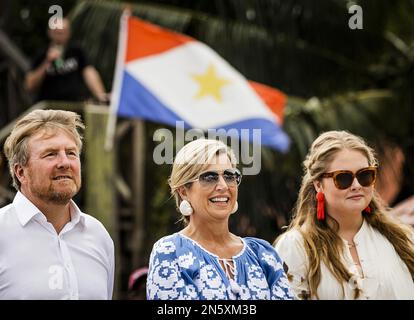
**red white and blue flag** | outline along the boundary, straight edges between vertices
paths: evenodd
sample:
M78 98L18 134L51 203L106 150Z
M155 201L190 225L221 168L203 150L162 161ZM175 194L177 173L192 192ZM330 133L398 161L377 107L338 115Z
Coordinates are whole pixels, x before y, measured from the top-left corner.
M279 91L264 85L246 80L240 73L208 46L188 36L171 31L125 14L121 19L121 23L117 59L111 103L112 112L125 117L135 117L175 126L178 121L183 121L185 128L206 129L221 129L235 131L261 129L260 143L284 152L289 148L289 139L281 127L286 96ZM254 136L250 134L250 141Z

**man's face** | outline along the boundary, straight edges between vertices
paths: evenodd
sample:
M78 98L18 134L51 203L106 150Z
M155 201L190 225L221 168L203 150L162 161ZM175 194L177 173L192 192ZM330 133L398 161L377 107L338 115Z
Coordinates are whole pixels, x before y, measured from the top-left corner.
M80 164L80 159L79 150L73 137L62 129L58 129L52 132L42 130L29 138L28 143L29 160L25 166L16 166L15 170L21 183L21 192L31 200L36 203L38 201L56 204L66 204L79 190L81 185Z
M63 18L62 23L62 28L50 29L48 31L49 38L56 44L59 45L66 45L70 38L71 33L70 30L70 24L68 20Z

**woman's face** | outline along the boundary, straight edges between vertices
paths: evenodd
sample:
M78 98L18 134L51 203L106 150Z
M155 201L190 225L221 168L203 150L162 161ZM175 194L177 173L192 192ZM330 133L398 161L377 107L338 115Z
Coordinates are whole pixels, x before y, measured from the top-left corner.
M325 202L327 213L332 216L351 215L360 216L361 212L368 206L372 199L374 186L364 187L359 184L358 179L354 178L352 184L349 188L342 190L337 188L332 177L321 178L321 181L315 181L314 185L317 192L322 191L325 197ZM358 151L346 149L340 151L334 156L333 160L327 168L326 173L333 172L339 170L348 170L354 173L361 169L369 166L368 160L364 154Z
M233 167L227 155L223 153L217 156L204 172L214 171L219 173L219 178L217 183L211 183L207 184L199 180L192 183L190 187L181 189L181 197L186 200L189 201L194 210L191 219L215 220L216 221L227 219L234 207L237 199L238 191L238 187L236 183L226 183L222 173L226 170L233 170Z

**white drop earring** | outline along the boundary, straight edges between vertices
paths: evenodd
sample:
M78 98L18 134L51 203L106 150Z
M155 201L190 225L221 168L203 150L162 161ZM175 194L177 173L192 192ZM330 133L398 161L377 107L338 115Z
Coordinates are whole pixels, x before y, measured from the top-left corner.
M231 214L234 214L238 209L238 202L236 201L232 211L231 210Z
M180 203L179 210L183 216L190 216L193 212L193 208L192 208L190 203L186 200L184 200Z

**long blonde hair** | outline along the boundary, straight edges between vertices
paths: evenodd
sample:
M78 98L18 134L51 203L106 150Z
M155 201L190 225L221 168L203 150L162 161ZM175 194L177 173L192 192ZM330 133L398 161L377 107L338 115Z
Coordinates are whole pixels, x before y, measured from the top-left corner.
M370 166L374 166L378 164L373 151L361 138L344 131L330 131L322 134L314 141L304 162L304 173L298 199L295 207L292 220L287 230L299 230L304 240L304 245L309 264L308 277L310 296L318 298L317 289L321 279L321 270L320 265L322 261L340 283L349 282L351 275L343 263L341 258L343 247L343 243L337 233L339 226L335 219L332 227L324 221L317 220L316 211L316 191L313 183L319 179L338 152L344 149L355 150L366 156ZM407 266L414 280L414 244L411 239L412 233L411 229L393 220L389 215L389 209L385 207L375 189L370 205L372 210L371 214L362 213L366 221L390 241L399 256ZM354 294L354 298L358 298L360 289L356 288Z

